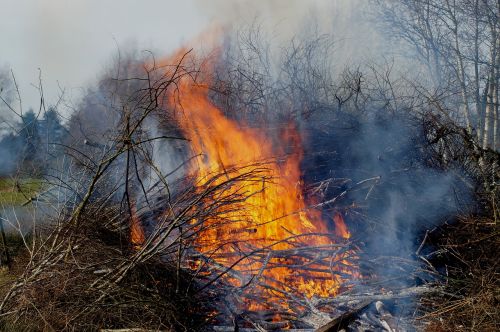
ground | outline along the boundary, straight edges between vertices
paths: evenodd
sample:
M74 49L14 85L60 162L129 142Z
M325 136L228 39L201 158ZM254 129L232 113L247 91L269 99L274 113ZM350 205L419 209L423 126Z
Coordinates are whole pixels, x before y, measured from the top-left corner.
M43 184L43 180L34 178L19 179L15 179L8 177L0 177L0 206L12 206L21 205L27 201L34 196L38 192L42 189Z

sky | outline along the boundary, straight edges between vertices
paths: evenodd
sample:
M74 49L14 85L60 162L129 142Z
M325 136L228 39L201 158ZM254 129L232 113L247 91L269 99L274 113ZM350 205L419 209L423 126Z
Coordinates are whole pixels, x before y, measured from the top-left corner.
M315 15L318 19L313 19L320 29L331 30L332 20L345 25L339 30L348 31L356 29L344 26L352 20L352 10L360 0L158 0L0 0L0 36L1 40L0 67L11 69L14 73L20 89L24 109L39 107L39 92L33 85L37 86L40 73L43 84L45 98L48 105L55 103L64 89L66 100L77 101L86 87L95 82L102 70L118 50L133 45L140 50L152 50L157 54L168 53L193 38L214 23L228 25L248 24L257 18L275 39L281 40L292 37L298 29L299 22Z
M55 102L62 88L66 90L66 97L77 98L83 88L93 82L117 49L132 43L142 50L158 49L165 50L172 49L199 33L209 22L209 18L200 11L195 1L189 0L178 1L150 0L137 1L125 0L0 0L0 35L2 47L0 53L0 66L12 69L18 82L25 108L39 106L39 92L32 85L38 83L40 69L46 98L49 104Z

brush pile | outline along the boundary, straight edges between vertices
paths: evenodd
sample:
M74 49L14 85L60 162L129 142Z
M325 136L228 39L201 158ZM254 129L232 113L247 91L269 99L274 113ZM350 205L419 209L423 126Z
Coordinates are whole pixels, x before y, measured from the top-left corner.
M393 99L381 100L386 84L365 86L359 72L346 72L334 90L313 96L302 92L307 88L317 92L316 86L295 90L297 82L318 82L315 69L306 80L274 82L255 88L261 80L249 79L244 66L219 65L215 82L200 84L201 70L187 51L178 53L170 64L157 67L155 61L140 79L125 77L110 81L113 99L118 94L121 102L108 104L105 112L97 106L73 117L73 144L65 146L67 157L59 173L52 174L51 188L44 193L47 202L57 200L57 213L25 242L25 253L17 258L14 268L16 279L3 287L0 308L4 330L20 327L25 330L86 330L133 328L176 331L246 329L261 331L296 328L330 330L379 328L392 332L415 323L409 314L417 298L422 297L425 322L452 311L458 321L470 319L459 312L461 308L475 308L474 323L489 328L498 321L494 307L498 300L497 266L486 252L498 243L495 222L460 221L445 231L448 237L434 239L429 229L455 215L462 203L471 207L466 212L497 211L498 154L478 147L467 132L450 123L442 123L431 103L417 117L408 110L422 99L398 99L400 110ZM251 151L236 165L225 147L232 132L237 136L254 134ZM209 128L221 126L223 136L212 138L214 130L201 133L200 128L177 117L177 113L190 113L195 121ZM282 203L284 196L293 198L292 208L268 220L260 217ZM284 125L267 138L255 129L267 115L274 124ZM107 131L76 130L93 116L101 116ZM458 293L449 276L461 277L460 263L473 279ZM432 311L444 292L441 287L430 287L447 279L449 303ZM435 259L442 253L455 258L459 265L454 270L442 270L447 264ZM290 55L290 68L302 68L298 59L293 67L293 57L309 56L308 49L296 48ZM218 169L205 168L197 174L190 171L194 164L217 164ZM287 144L279 148L267 143L285 135ZM186 158L174 168L164 166L181 154ZM268 236L251 236L270 229L271 222L276 224L275 232ZM290 135L290 123L300 126L301 137ZM129 63L131 77L144 63ZM299 115L289 108L289 97L294 96L293 106L303 110ZM406 315L403 325L394 324L397 315ZM472 230L476 236L465 244L462 240ZM476 207L467 192L481 197ZM479 256L489 259L470 264L472 259ZM295 228L286 227L290 221L298 221ZM489 285L476 293L478 283ZM265 115L275 105L276 113ZM210 112L217 121L207 121ZM255 204L261 196L266 204ZM296 147L302 143L305 155ZM488 265L487 274L480 264ZM268 199L271 193L279 200ZM269 125L265 133L273 133Z

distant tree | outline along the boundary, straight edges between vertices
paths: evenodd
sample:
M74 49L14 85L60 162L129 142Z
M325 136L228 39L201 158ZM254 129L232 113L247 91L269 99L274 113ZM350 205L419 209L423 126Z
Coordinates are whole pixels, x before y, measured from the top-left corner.
M19 151L21 148L19 137L13 133L10 133L3 136L0 141L0 176L7 176L12 174L16 169L17 164L19 156Z
M39 126L39 133L40 137L41 149L42 153L45 154L45 159L50 160L62 153L62 150L60 145L63 141L65 137L67 132L65 128L61 123L60 117L55 107L50 107L44 114Z
M50 107L43 115L41 119L31 110L21 116L21 121L14 130L3 135L0 139L0 175L10 175L17 170L23 171L33 175L39 175L54 164L64 152L62 144L67 134L67 130L61 123L60 117L54 107Z
M40 156L39 149L41 145L40 128L40 123L37 116L31 108L29 111L22 115L18 133L19 145L21 149L18 161L20 168L31 173L39 173L40 169Z

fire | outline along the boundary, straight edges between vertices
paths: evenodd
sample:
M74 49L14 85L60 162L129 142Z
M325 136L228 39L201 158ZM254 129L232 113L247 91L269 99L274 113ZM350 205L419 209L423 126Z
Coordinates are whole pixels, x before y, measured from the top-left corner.
M207 61L202 68L205 75L196 82L189 76L182 77L174 90L169 91L167 96L169 107L182 110L179 121L181 129L189 140L194 154L199 156L189 170L198 183L202 183L212 175L218 173L226 173L227 177L236 177L256 167L264 169L262 178L259 182L254 179L234 184L234 191L246 190L248 196L239 206L229 207L215 220L206 220L196 241L200 251L224 266L234 266L234 270L244 275L266 281L271 287L260 291L267 293L267 301L279 300L284 296L279 290L307 296L335 296L343 283L342 273L356 273L343 268L339 273L323 270L311 263L308 273L299 272L290 265L307 263L307 259L296 255L292 259L278 254L305 246L313 246L319 248L332 248L336 241L346 241L350 236L341 214L335 214L332 222L324 219L321 211L309 208L304 195L304 185L301 179L300 163L303 155L298 132L292 124L285 126L280 142L273 141L262 131L227 118L210 100L209 93L211 64ZM272 255L260 259L244 256L250 251L260 253L259 249L266 250ZM350 265L340 253L328 259ZM177 55L164 62L176 63L185 51L180 51ZM246 303L252 309L265 308L265 304L254 303ZM214 186L226 180L226 177L221 177ZM233 280L240 287L244 282Z
M335 234L346 239L348 239L352 236L348 230L343 218L341 214L337 213L338 214L335 214L333 219L335 224Z
M130 232L130 243L132 244L133 248L138 249L141 247L144 242L145 238L144 232L138 216L137 215L136 206L132 202L131 207Z

